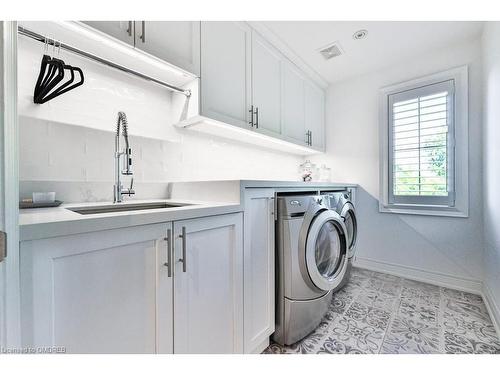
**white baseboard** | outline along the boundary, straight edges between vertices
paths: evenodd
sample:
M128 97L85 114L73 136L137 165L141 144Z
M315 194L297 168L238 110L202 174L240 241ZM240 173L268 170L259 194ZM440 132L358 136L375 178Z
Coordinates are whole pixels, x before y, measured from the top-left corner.
M450 288L482 295L483 290L482 281L479 280L461 277L430 271L423 270L413 267L381 261L360 257L355 257L354 266L374 271L381 272L417 281L424 282Z
M486 283L483 283L483 288L482 295L489 314L494 326L498 336L500 337L500 307L496 302L493 295L492 291Z

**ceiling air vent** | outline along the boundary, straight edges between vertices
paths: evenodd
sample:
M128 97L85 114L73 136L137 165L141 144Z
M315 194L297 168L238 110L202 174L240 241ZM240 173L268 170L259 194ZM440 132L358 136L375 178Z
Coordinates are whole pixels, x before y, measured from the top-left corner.
M339 56L344 53L338 41L333 43L320 49L319 51L323 57L327 60Z

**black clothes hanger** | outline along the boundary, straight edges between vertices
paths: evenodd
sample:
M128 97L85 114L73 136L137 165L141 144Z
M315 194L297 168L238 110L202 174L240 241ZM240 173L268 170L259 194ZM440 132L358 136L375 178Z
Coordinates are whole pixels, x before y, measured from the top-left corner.
M44 98L41 94L37 99L37 103L42 103L44 99L45 99L54 94L55 93L59 92L63 89L71 84L74 80L75 76L74 71L72 67L68 65L64 65L64 69L68 71L69 71L70 75L71 76L69 80L65 82L61 85L57 87L54 87L52 92L47 92L45 97Z
M79 68L68 65L65 64L63 60L44 54L42 58L39 75L34 90L34 103L38 104L42 104L79 86L83 85L84 81L83 71ZM71 77L65 82L63 82L65 75L65 70L69 72ZM79 75L79 79L75 84L75 70ZM54 51L55 51L57 42L53 40ZM46 51L49 43L49 39L46 39ZM59 52L61 47L59 42Z
M35 86L34 93L34 99L38 96L41 89L42 82L45 76L48 63L51 59L52 58L48 55L44 54L42 58L39 75Z
M40 100L48 93L55 87L56 87L58 83L62 81L64 77L64 62L59 59L53 58L48 62L49 70L45 78L42 82L40 90L38 94L34 99L35 103L39 104Z
M42 104L75 88L84 84L84 77L83 72L80 68L67 65L65 65L65 69L69 69L71 73L71 79L59 87L51 93L44 98L40 98L39 104ZM79 73L80 79L79 81L71 85L74 80L74 71L77 71Z

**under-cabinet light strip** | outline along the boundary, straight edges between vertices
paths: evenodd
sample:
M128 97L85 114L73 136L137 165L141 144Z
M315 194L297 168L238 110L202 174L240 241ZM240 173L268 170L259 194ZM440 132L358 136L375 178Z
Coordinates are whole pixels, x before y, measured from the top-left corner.
M174 86L162 81L118 64L77 48L64 43L61 43L25 28L26 27L18 26L18 33L43 43L47 43L56 47L66 50L70 52L113 68L121 71L155 83L164 87L174 92L180 93L188 97L191 95L191 91Z

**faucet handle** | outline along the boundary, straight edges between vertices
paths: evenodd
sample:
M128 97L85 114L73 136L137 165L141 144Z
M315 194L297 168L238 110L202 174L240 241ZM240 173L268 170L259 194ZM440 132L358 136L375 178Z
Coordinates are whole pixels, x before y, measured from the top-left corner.
M133 183L134 179L132 177L131 181L130 186L129 188L125 188L121 189L121 194L124 195L128 195L130 196L135 194L135 191L133 189Z
M128 194L129 196L135 194L135 191L133 189L134 178L132 177L131 179L130 186L128 190Z

